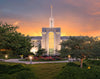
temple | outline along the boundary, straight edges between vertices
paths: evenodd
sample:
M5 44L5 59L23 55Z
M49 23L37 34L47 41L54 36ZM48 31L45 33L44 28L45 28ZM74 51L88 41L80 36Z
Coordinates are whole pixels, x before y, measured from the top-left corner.
M61 28L59 27L54 27L54 23L53 12L53 8L51 5L51 15L49 19L49 27L47 28L43 27L42 30L42 36L32 36L31 38L31 42L33 45L33 49L32 47L31 52L36 53L34 52L38 51L39 47L46 50L47 51L46 55L57 55L60 53L56 52L61 49L61 45L59 44L64 40L66 40L70 37L66 36L61 36Z

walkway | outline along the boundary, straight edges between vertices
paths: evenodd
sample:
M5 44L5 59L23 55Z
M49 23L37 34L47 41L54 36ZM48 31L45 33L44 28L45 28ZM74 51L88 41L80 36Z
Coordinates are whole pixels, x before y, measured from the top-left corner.
M70 61L66 60L63 60L65 61L36 61L38 62L34 61L33 60L32 64L36 64L45 63L65 63ZM30 64L30 61L18 61L21 59L7 59L9 60L4 60L4 62L10 62L17 63L21 63Z

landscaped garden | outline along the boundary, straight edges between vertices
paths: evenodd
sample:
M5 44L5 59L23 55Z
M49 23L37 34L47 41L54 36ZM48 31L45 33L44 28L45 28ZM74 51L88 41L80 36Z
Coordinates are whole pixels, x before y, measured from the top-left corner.
M61 63L43 64L36 64L32 65L28 64L29 65L23 64L7 63L1 62L0 63L0 79L13 79L11 78L16 79L100 79L100 74L99 76L100 72L100 60L85 60L83 64L83 68L80 68L80 63L78 62Z
M6 63L0 62L0 79L55 79L56 77L56 76L62 68L64 66L65 66L66 63L61 63L63 64L58 63L54 64L38 64L32 65L28 64L30 65L22 64L8 63Z
M59 74L58 73L57 79L100 79L100 60L94 60L96 61L92 60L88 60L87 62L86 60L84 64L83 62L83 68L80 68L79 62L73 63L67 63L63 68Z
M61 45L61 50L56 50L59 56L53 55L52 57L51 55L43 56L47 54L47 52L46 50L41 48L41 46L38 47L39 50L36 52L35 53L31 52L30 51L31 48L35 46L33 45L31 45L31 38L20 33L15 29L19 28L5 23L0 23L0 58L6 59L13 58L17 58L22 57L20 58L24 61L29 61L30 59L30 63L31 65L24 64L10 63L0 62L0 79L100 79L100 60L85 60L87 59L96 58L100 58L100 40L96 37L81 36L77 37L69 37L69 39L65 41L62 41L60 45ZM66 59L79 59L79 62L73 62L69 60L70 61L69 63L65 63L40 64L36 64L32 65L32 60L35 61L46 61L54 61Z
M61 60L59 61L67 60L58 56L32 56L32 61L58 61ZM30 61L30 57L27 57L23 59L20 59L20 61Z

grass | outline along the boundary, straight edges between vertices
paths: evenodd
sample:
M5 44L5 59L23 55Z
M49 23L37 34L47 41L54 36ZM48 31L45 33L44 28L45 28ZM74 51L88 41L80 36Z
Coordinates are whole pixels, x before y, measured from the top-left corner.
M33 72L37 77L39 79L59 79L55 77L57 77L57 74L58 76L61 71L62 73L62 69L67 70L63 68L65 68L65 66L68 70L68 67L66 67L66 63L47 63L43 64L20 64L22 65L26 68L29 68L31 71L28 72ZM10 66L15 65L19 63L10 63L0 62L0 64L10 65L12 65ZM98 70L100 69L100 66L95 66L97 65L93 66L91 65L93 64L89 65L91 64L88 65L92 66L91 69ZM71 75L74 70L74 69L71 68L75 68L77 72L78 72L78 69L80 70L80 68L74 67L70 67L69 66L70 70L72 70L71 73ZM79 65L80 65L80 62L73 62L75 63ZM21 72L23 76L24 73L25 72ZM87 62L87 63L89 62L85 61L83 62ZM87 70L87 66L85 69ZM66 74L68 74L67 72ZM65 79L64 77L63 79ZM69 71L69 73L70 73L70 72ZM26 72L26 74L27 74L27 73ZM73 74L74 74L74 73L73 72ZM80 73L79 72L79 74L80 74ZM94 74L94 73L93 72L93 74ZM64 74L63 73L63 75L64 75ZM31 75L30 74L30 76L31 76ZM17 79L18 79L18 78L17 77ZM32 79L33 79L33 78L32 77ZM76 68L77 68L77 69L76 69Z
M34 68L35 71L34 71L36 75L37 75L39 79L55 79L55 76L59 73L62 68L62 67L66 65L66 63L55 63L49 64L51 63L47 64L40 64L30 65L31 68Z
M38 78L39 79L55 79L56 75L59 73L62 68L62 67L66 65L66 63L51 63L53 64L47 63L49 64L36 64L32 65L28 64L29 65L24 64L20 64L27 68L31 69L31 71L35 73L35 74ZM0 62L0 64L10 65L13 66L11 65L15 65L18 63L10 63Z
M31 70L31 68L24 64L12 63L8 63L0 62L0 79L13 79L11 78L16 79L33 79L31 78L36 79L37 79L36 75L35 75L34 71Z
M65 67L63 67L63 68L59 73L56 78L57 79L100 79L100 64L99 66L100 62L99 64L100 61L83 61L86 63L83 64L83 68L80 68L79 62L73 62L67 63ZM88 68L89 66L90 68L91 69ZM88 63L91 62L93 63Z

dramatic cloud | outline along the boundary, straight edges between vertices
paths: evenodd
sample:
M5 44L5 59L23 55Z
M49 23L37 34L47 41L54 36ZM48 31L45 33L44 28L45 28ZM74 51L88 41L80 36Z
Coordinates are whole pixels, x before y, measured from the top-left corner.
M61 27L62 31L62 35L76 35L74 36L83 35L100 36L100 0L0 0L0 21L6 22L12 24L19 26L21 27L17 30L20 32L24 33L26 35L41 35L41 28L44 27L49 27L50 7L51 3L53 6L53 14L55 21L55 27Z

